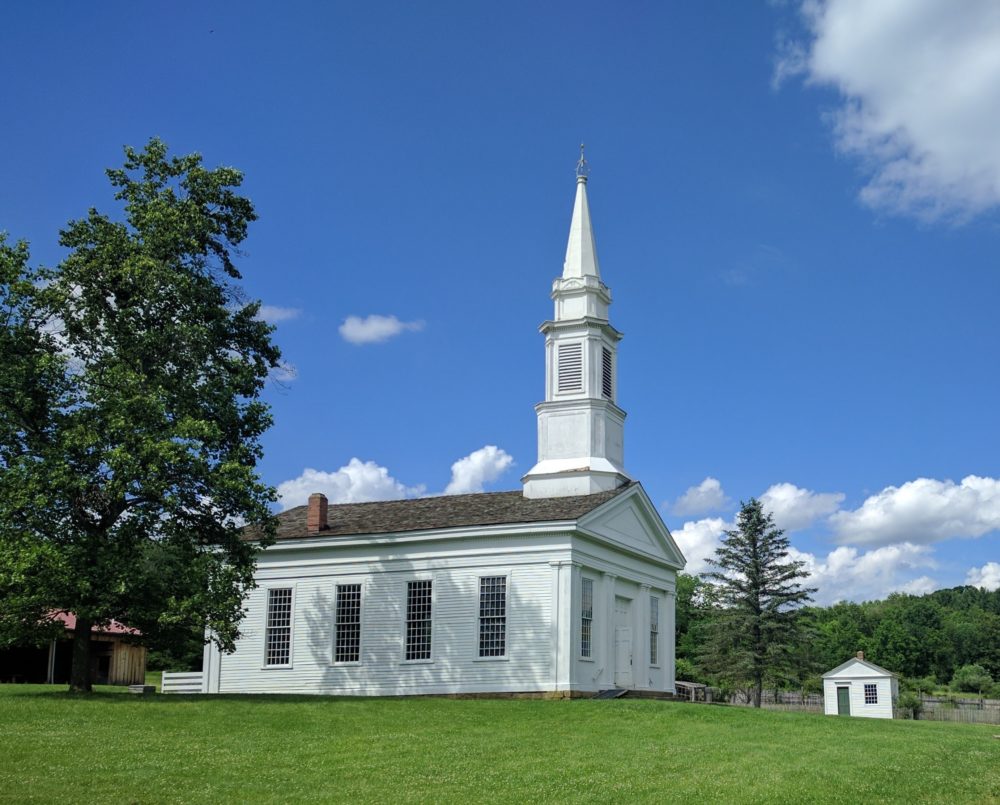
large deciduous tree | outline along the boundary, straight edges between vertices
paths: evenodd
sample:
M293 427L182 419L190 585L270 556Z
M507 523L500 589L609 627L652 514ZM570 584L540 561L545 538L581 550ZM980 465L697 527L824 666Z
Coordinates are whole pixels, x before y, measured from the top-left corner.
M206 626L223 649L233 648L245 595L252 586L257 546L240 539L243 522L263 523L266 545L274 491L259 479L260 438L272 421L259 393L281 356L271 340L272 327L258 318L259 303L246 304L238 286L237 251L256 215L250 200L238 194L243 175L232 167L205 168L199 155L170 157L163 142L153 138L141 152L127 147L124 167L107 171L122 213L113 217L93 209L60 232L68 256L55 268L31 269L26 245L0 241L0 642L55 628L53 614L65 610L77 614L71 682L72 690L88 690L90 628L115 619L136 627L155 640Z
M789 542L783 531L774 525L772 515L764 510L759 500L753 498L742 504L734 529L727 531L710 564L716 569L704 574L704 578L715 585L717 604L700 657L701 664L705 669L730 683L749 687L754 707L760 707L764 681L777 681L795 665L795 648L801 636L796 609L808 600L814 589L803 587L800 582L807 577L803 563L789 559Z

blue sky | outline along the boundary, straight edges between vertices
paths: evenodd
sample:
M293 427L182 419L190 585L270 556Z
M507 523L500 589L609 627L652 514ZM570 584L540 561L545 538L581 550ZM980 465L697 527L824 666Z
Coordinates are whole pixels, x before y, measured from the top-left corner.
M208 163L239 166L259 213L241 261L247 292L267 304L292 377L267 391L276 419L260 470L292 506L317 488L340 500L515 487L535 459L535 404L543 395L543 342L536 327L551 315L550 284L561 268L572 202L578 143L585 140L592 169L589 190L603 278L613 290L612 323L622 331L618 399L627 412L626 467L644 485L698 570L742 499L764 495L814 574L822 599L879 597L896 588L920 591L966 582L1000 587L1000 473L997 207L1000 202L1000 12L990 0L968 0L962 16L931 0L828 0L803 7L794 2L607 3L325 3L17 4L5 9L0 32L0 73L3 77L0 228L31 242L36 262L58 261L57 229L92 206L112 207L103 168L120 164L122 146L160 136L178 153L200 151Z

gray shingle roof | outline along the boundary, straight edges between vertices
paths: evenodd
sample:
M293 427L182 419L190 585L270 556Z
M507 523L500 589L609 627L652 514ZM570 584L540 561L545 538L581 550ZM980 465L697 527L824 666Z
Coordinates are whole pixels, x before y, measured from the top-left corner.
M588 495L554 498L526 499L521 491L453 495L381 502L330 505L328 509L328 528L316 534L308 534L306 530L307 506L295 507L279 514L276 537L280 540L320 537L397 533L433 529L467 527L502 524L571 520L579 518L623 492L630 483L615 490ZM254 539L259 533L252 526L245 530L246 539Z

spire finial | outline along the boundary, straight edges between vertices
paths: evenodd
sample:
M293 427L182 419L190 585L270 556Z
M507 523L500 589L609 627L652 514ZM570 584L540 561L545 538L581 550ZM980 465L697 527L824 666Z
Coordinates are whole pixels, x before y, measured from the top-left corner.
M581 143L580 146L580 157L576 167L576 174L578 181L586 181L590 171L590 168L584 154L585 144Z

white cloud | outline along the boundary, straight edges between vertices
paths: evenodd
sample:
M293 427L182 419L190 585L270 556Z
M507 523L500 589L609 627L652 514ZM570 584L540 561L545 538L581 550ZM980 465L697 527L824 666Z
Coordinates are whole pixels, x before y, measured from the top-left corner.
M362 462L359 458L351 458L348 464L333 472L327 472L307 467L299 477L280 483L277 488L280 504L284 510L305 504L310 494L317 492L325 493L331 503L351 503L398 499L418 496L424 492L424 486L409 487L392 477L386 468L371 461Z
M721 518L705 518L697 521L688 521L679 529L671 530L671 534L677 543L687 561L684 572L694 575L707 571L710 567L707 560L714 557L716 548L720 545L723 532L734 527Z
M806 585L818 588L814 598L816 603L826 605L842 600L870 600L883 598L894 591L922 594L938 587L934 580L926 576L912 579L904 578L915 569L933 568L935 564L928 546L901 543L861 552L856 547L846 546L837 547L822 559L811 553L803 552L791 547L789 551L790 558L804 562L809 575Z
M675 501L671 508L672 513L679 516L691 516L723 509L730 505L731 501L725 494L719 481L712 477L706 477L699 485L690 487Z
M777 84L793 73L803 73L809 83L834 87L843 99L834 116L836 142L842 151L859 157L867 170L868 180L860 199L871 207L928 219L946 216L969 216L1000 204L1000 38L1000 4L993 0L964 0L960 4L931 0L803 0L801 7L809 33L808 42L782 42L774 78Z
M770 486L759 498L765 510L773 514L775 524L780 528L790 531L806 528L818 519L834 513L846 496L841 493L819 493L787 483L781 483Z
M484 484L495 480L513 464L513 458L502 449L492 445L487 445L452 463L451 472L451 479L443 494L447 495L479 492L483 491Z
M297 368L294 364L287 362L282 362L270 370L268 377L272 380L281 383L287 383L295 380L298 376L298 372Z
M256 318L271 324L276 324L285 321L296 319L302 314L302 310L298 308L284 307L269 305L262 305L259 310Z
M990 591L1000 589L1000 563L996 562L988 562L980 568L973 568L968 571L965 584L983 588Z
M348 316L338 329L340 334L347 342L358 345L383 342L405 331L418 331L424 328L424 321L402 322L395 315L386 316L373 314L363 318L356 316Z
M927 594L941 587L935 580L925 575L911 580L901 585L897 591L916 596Z
M866 544L888 544L905 541L920 544L956 537L978 537L1000 528L1000 480L970 475L957 484L952 481L921 478L906 483L899 487L891 486L870 497L856 510L838 512L829 519L839 541Z
M849 546L838 546L824 558L789 546L789 559L804 562L809 576L803 586L818 588L813 597L817 603L825 605L841 600L871 600L883 598L895 590L919 595L938 588L938 584L926 575L910 578L915 570L935 567L931 547L904 543L865 551ZM670 531L688 561L684 572L696 575L712 569L706 560L713 558L725 532L736 527L721 518L705 518L700 520L685 522L683 527Z

